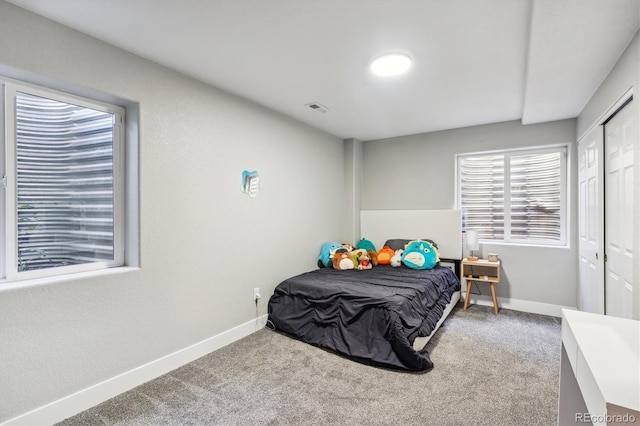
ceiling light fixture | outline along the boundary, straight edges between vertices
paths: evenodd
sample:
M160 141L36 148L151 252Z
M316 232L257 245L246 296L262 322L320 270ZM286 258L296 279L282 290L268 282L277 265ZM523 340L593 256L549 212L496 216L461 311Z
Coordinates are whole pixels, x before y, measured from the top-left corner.
M402 74L409 70L412 64L412 60L410 56L402 53L391 53L382 55L376 58L371 62L370 69L374 74L382 76L392 76Z

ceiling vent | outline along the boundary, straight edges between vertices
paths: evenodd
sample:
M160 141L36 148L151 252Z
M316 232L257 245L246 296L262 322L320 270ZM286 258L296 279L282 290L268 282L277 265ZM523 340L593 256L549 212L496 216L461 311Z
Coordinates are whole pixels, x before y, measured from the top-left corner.
M316 102L311 102L313 103L306 104L305 106L315 111L321 112L322 113L326 113L328 110L328 108Z

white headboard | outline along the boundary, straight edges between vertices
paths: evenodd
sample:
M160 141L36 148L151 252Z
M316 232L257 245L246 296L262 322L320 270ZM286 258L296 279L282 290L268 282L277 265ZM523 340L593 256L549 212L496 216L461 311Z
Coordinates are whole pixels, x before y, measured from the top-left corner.
M380 249L388 239L398 238L403 239L420 239L429 238L437 243L440 258L453 259L462 259L462 228L461 212L457 210L362 210L360 214L360 237L372 241L376 248Z

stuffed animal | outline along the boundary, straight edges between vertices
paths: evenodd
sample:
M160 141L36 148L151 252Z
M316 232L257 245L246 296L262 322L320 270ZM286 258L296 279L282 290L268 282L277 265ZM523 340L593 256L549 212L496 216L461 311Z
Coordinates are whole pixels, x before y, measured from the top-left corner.
M439 260L439 257L436 249L430 242L421 240L415 240L408 243L402 255L402 263L412 269L431 269L436 265Z
M368 250L368 254L371 260L371 264L374 266L376 266L378 265L378 261L377 252L374 250Z
M344 270L355 269L356 265L353 260L350 253L345 250L340 250L333 254L332 260L333 268L337 270Z
M342 246L347 252L352 252L355 248L354 246L349 243L343 243Z
M342 248L343 246L342 244L335 242L327 242L322 245L320 253L318 260L318 267L329 267L332 263L331 257L336 250Z
M385 265L386 265L390 264L391 260L395 253L393 249L392 248L388 246L384 246L377 254L377 260L378 264Z
M356 244L356 249L363 249L367 252L371 251L369 250L376 251L376 249L374 245L371 241L364 238L363 238Z
M402 263L402 255L404 250L402 249L398 249L390 260L390 265L393 267L400 267Z
M362 252L358 258L358 265L357 269L359 270L370 269L372 268L372 265L371 260L368 253L364 252L363 254Z
M354 249L354 250L350 252L350 254L354 262L356 269L358 264L358 259L361 255L366 253L366 250L362 249Z

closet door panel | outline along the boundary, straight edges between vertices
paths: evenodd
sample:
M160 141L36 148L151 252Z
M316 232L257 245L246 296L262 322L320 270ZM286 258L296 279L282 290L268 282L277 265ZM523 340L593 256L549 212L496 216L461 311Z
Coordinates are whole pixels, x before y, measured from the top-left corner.
M633 259L634 255L633 238L634 222L633 211L635 194L634 181L634 146L637 140L635 117L633 112L632 103L628 103L605 124L605 179L606 183L605 200L605 249L607 257L605 265L606 314L628 318L632 318L632 301L634 296L633 275Z
M579 289L578 308L584 311L603 314L605 309L604 294L604 263L602 198L602 164L603 130L601 126L597 126L578 142L579 225L578 223L579 239Z

